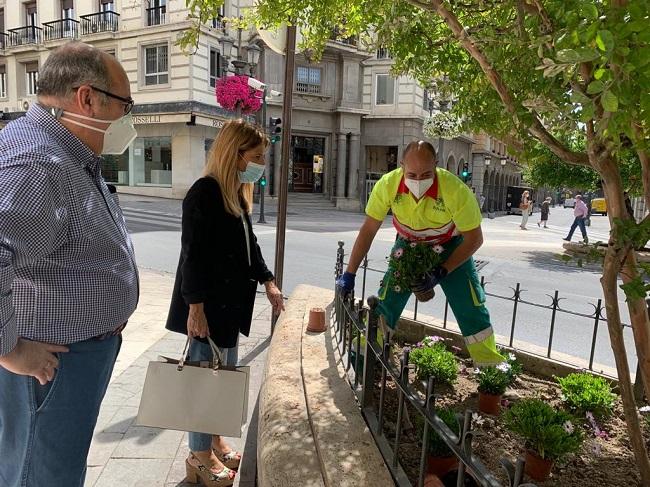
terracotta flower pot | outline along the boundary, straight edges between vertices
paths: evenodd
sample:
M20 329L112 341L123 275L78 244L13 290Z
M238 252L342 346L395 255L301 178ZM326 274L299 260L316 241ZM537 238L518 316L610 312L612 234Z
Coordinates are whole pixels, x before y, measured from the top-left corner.
M445 476L448 472L457 468L459 464L458 458L455 456L444 457L440 457L429 455L427 457L427 474L433 474L441 478Z
M479 392L479 411L487 414L494 415L498 415L501 410L501 395L496 395Z
M543 481L549 478L551 470L553 466L553 461L548 459L543 459L534 452L527 449L525 457L525 473L531 478L536 481Z
M325 315L325 310L321 308L312 308L310 311L308 324L307 331L312 332L322 332L326 330Z
M426 302L430 300L435 296L435 292L434 288L425 291L419 292L414 292L415 295L417 300L421 302Z

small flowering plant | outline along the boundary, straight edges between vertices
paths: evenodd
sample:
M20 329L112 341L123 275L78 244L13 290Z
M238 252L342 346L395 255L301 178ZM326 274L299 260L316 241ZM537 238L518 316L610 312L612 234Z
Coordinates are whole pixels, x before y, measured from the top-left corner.
M433 246L429 244L418 242L410 242L400 239L388 258L388 267L391 272L391 277L390 284L395 292L409 291L413 283L421 279L424 274L439 265L443 262L442 254L445 249L440 245Z
M248 84L248 76L225 76L217 80L216 89L216 95L217 101L224 109L234 112L240 106L242 114L248 114L256 112L262 107L262 92L251 88Z
M429 377L433 377L435 383L452 385L456 382L458 373L458 363L454 354L447 350L442 337L427 337L414 348L411 351L409 357L410 362L415 366L416 377L420 380L427 381ZM440 340L427 340L427 339L437 338ZM424 345L425 340L430 344Z
M506 355L507 360L495 366L489 366L478 369L476 373L478 382L478 389L481 394L502 395L505 391L507 387L511 385L522 371L522 367L516 360L514 354L510 353Z
M580 428L575 427L572 417L564 411L555 409L550 405L536 398L528 398L517 402L504 414L504 421L507 428L511 431L521 436L525 441L526 447L532 450L542 459L556 460L560 459L568 454L578 452L583 440L583 435Z

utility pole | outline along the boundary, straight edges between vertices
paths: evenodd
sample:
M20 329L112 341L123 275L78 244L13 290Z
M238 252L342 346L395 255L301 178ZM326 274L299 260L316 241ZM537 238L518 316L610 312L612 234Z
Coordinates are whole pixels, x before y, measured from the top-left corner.
M264 203L265 190L267 182L266 173L267 167L265 167L265 171L264 175L262 179L259 183L260 197L260 211L259 218L257 223L265 224ZM265 134L267 134L267 124L266 120L267 112L266 100L267 94L267 86L265 86L263 90L262 111L262 127Z
M279 188L278 212L276 232L275 267L274 271L277 287L282 289L283 281L284 259L286 227L286 221L288 190L289 164L289 152L291 145L291 123L295 57L296 37L296 25L287 25L287 32L284 85L283 110L282 119L285 128L281 141L281 172ZM278 316L274 314L272 320L271 333L273 333Z

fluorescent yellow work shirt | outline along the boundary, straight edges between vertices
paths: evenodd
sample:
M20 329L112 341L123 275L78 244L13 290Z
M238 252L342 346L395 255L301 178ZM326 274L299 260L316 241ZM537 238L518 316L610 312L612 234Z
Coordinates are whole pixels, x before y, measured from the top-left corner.
M472 230L480 226L482 217L475 196L465 183L453 174L441 168L437 168L433 184L419 201L411 194L404 181L403 168L398 168L384 175L374 186L366 208L366 215L382 222L390 209L393 215L393 223L400 236L411 241L425 241L438 244L444 243L460 233Z

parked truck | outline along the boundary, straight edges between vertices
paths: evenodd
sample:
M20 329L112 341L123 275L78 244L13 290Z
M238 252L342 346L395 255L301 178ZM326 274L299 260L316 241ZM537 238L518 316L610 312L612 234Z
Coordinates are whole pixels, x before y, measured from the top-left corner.
M529 187L521 186L508 186L506 193L506 208L507 214L517 214L521 215L522 211L519 206L523 192L527 190L529 191L529 197L532 203L534 200L534 196L533 189Z

